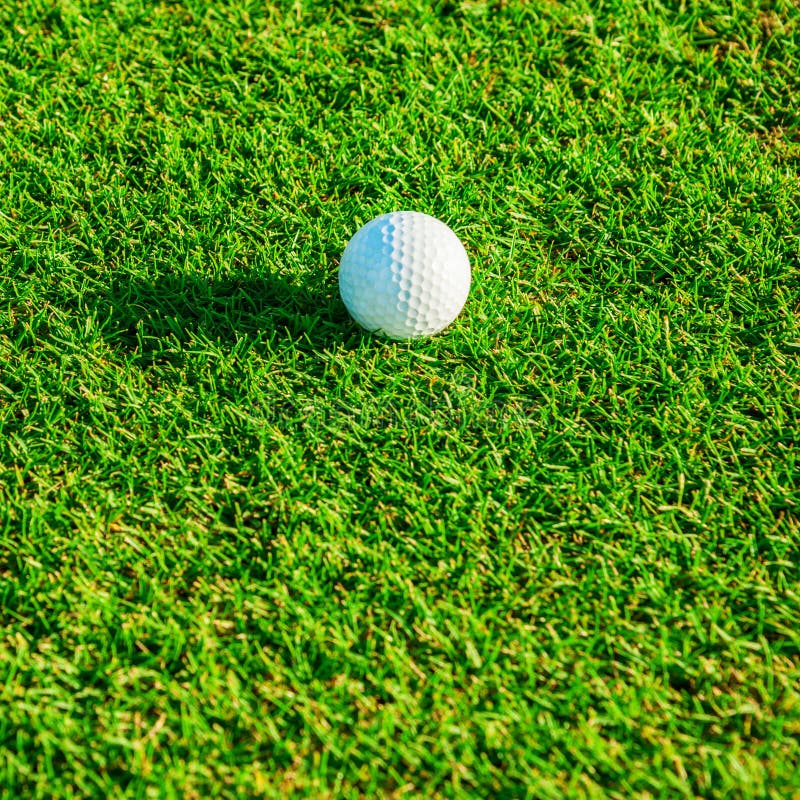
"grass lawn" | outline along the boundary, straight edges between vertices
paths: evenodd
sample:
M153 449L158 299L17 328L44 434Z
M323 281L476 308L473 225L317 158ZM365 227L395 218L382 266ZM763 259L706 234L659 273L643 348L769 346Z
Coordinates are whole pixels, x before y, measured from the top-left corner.
M800 798L800 8L794 2L550 1L340 2L0 0L0 798L474 798ZM465 311L444 335L412 344L388 342L359 330L337 296L337 261L349 237L372 216L403 207L425 211L451 224L471 254L474 285Z

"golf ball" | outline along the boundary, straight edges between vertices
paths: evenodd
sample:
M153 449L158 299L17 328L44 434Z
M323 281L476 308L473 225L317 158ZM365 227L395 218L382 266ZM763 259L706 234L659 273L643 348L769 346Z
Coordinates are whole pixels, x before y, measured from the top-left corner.
M469 259L462 244L454 232L443 222L426 214L412 211L398 211L377 217L358 230L347 245L341 259L339 271L339 286L342 299L351 316L365 329L396 339L409 339L438 333L450 324L461 311L469 293L471 278Z

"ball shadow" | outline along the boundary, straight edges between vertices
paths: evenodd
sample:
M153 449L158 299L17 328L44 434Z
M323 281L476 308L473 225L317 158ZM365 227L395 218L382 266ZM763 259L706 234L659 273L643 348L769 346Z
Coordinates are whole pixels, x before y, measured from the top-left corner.
M163 360L177 354L175 348L165 349L165 342L182 345L204 339L216 342L231 343L248 336L270 341L280 338L290 339L300 348L318 350L359 337L340 300L336 286L321 279L313 283L294 282L276 273L254 275L242 273L213 278L190 274L167 273L149 278L122 276L109 282L93 296L83 298L87 308L101 325L106 339L113 346L133 350L141 361Z

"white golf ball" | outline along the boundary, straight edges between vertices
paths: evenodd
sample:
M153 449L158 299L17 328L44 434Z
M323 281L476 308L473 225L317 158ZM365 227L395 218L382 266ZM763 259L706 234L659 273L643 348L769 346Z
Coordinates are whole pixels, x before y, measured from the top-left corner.
M408 339L439 333L458 316L469 294L471 275L468 256L456 234L443 222L426 214L412 211L398 211L377 217L358 230L345 248L339 267L339 286L342 299L352 317L365 329L396 339Z

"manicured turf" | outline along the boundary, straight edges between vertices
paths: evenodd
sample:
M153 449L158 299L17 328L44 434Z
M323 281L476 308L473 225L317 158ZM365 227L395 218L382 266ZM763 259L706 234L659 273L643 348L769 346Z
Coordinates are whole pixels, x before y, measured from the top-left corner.
M0 794L5 798L476 797L584 798L800 798L800 367L800 127L800 11L793 3L520 2L382 3L38 2L0 4ZM471 254L475 281L466 311L443 336L415 344L387 343L358 330L337 298L336 262L350 235L372 216L401 207L433 213L455 228Z

